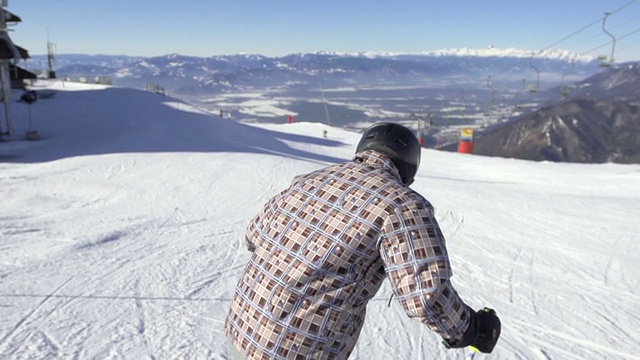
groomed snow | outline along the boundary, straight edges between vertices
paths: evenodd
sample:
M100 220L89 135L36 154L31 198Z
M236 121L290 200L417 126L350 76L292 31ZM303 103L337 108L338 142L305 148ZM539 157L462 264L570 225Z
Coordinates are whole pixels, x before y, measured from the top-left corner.
M39 85L39 89L56 89L52 99L42 99L30 106L16 101L21 94L15 92L11 106L15 136L0 145L0 359L229 359L222 325L237 280L249 256L242 239L246 224L268 198L286 187L293 176L350 158L360 134L315 123L255 125L221 118L168 97L130 89L56 83ZM414 188L433 202L446 237L459 293L473 308L495 307L503 322L503 335L492 355L478 355L475 359L639 359L640 311L640 165L592 165L540 163L425 150ZM352 359L464 359L466 350L445 350L437 337L415 321L408 319L396 301L387 306L391 291L387 283L369 306L368 319ZM42 141L22 141L28 128L28 114Z

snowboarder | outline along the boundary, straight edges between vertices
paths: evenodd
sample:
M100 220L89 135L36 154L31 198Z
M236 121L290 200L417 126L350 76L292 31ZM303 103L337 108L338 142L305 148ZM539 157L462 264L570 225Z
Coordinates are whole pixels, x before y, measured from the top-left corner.
M349 357L358 339L365 317L366 305L376 294L385 278L389 279L395 295L410 317L416 319L441 336L446 347L453 348L472 346L482 352L491 353L500 335L500 322L494 311L486 308L476 312L462 301L450 281L452 273L444 238L435 217L432 205L410 187L420 163L421 149L415 135L408 128L392 123L377 123L362 134L352 161L329 166L306 175L297 176L289 187L269 200L248 226L245 237L247 247L253 254L239 281L226 319L225 330L232 351L238 359L345 359Z

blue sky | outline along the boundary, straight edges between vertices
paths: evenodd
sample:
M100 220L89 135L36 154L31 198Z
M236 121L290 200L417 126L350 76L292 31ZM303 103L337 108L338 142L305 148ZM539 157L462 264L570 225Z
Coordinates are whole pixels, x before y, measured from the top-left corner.
M611 38L602 31L602 18L605 13L624 7L607 18L606 27L616 38L616 60L640 60L640 0L541 0L537 1L495 0L490 2L473 0L455 1L410 0L406 1L336 0L310 1L259 0L187 0L183 1L145 0L9 0L8 10L21 17L23 21L14 27L10 36L15 43L29 50L31 54L46 54L47 33L59 53L114 54L153 56L175 53L197 56L244 53L257 53L269 56L281 56L293 53L319 51L382 51L415 52L453 48L512 47L539 51L561 41L553 47L575 51L581 54L609 55L612 49Z

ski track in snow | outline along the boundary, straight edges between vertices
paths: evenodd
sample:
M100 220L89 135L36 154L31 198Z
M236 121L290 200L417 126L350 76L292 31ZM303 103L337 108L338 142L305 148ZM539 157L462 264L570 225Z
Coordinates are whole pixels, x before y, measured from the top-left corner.
M5 345L22 326L27 324L30 321L34 321L38 319L45 318L55 311L58 308L59 304L54 305L53 309L47 309L47 304L51 298L55 295L72 280L68 279L54 290L52 293L45 297L30 311L19 319L19 320L0 340L0 355ZM48 344L55 344L44 333L40 332L47 341ZM42 312L44 315L37 316L37 312ZM57 346L53 347L57 350Z

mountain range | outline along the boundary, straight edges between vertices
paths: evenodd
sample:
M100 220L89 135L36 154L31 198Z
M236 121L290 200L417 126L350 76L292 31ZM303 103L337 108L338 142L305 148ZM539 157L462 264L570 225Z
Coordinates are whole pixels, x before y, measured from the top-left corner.
M598 71L598 61L595 57L583 56L563 50L550 50L538 52L516 49L490 49L455 49L418 53L365 52L355 53L334 53L324 52L293 54L281 57L268 57L256 54L223 55L208 57L197 57L174 54L152 57L70 54L57 55L55 59L55 71L61 79L66 76L71 78L103 76L112 78L114 84L139 88L149 83L157 83L177 94L211 93L263 88L267 87L296 86L322 81L328 85L396 83L413 84L435 84L442 86L474 82L493 76L495 82L520 83L524 77L537 77L537 82L558 82L560 78L582 79ZM47 55L34 55L27 65L28 69L38 73L47 68Z
M344 126L371 120L372 109L390 121L405 121L415 108L436 111L434 118L439 125L430 134L449 144L448 149L455 149L457 126L478 127L475 151L479 154L537 160L587 162L640 162L638 103L640 98L637 64L633 63L604 68L597 58L554 49L536 52L518 49L452 49L419 53L366 52L346 53L319 52L272 57L255 54L244 54L197 57L175 54L153 57L71 54L58 55L55 59L55 70L59 78L78 79L110 78L113 84L125 87L142 88L153 84L180 98L196 102L221 94L225 96L224 102L200 103L216 108L235 106L241 114L246 103L232 101L231 94L266 91L279 104L290 105L282 112L299 114L312 121L320 121L331 112L337 125ZM26 67L35 72L45 71L48 58L43 55L34 55ZM318 88L347 89L324 94L318 99ZM224 111L233 112L233 107Z
M620 163L640 163L640 66L636 64L626 64L595 75L573 85L570 94L563 100L540 109L510 123L486 132L475 140L475 153L485 155L507 157L540 161L599 163L611 162Z

